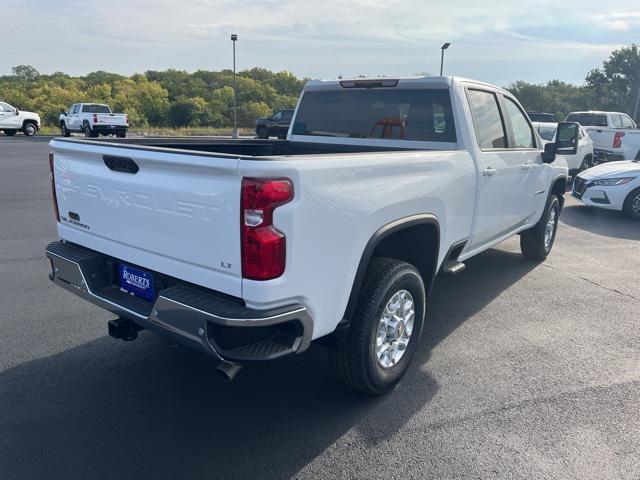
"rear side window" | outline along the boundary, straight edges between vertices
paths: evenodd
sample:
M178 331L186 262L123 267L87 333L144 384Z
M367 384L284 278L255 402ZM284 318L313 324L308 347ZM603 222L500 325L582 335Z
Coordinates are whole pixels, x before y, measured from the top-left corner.
M616 128L621 128L623 127L622 120L620 115L611 115L612 123L613 127Z
M584 113L582 114L569 114L565 121L568 122L574 122L578 123L583 126L596 126L607 127L607 120L606 115L598 114L592 114Z
M293 134L300 135L325 136L349 138L367 138L414 141L457 142L449 89L406 90L395 88L350 88L345 90L315 91L305 92L298 111L293 129Z
M516 104L509 97L504 97L506 106L507 114L511 122L513 132L514 142L513 148L535 148L534 136L532 128L524 114Z
M468 95L469 103L472 111L479 145L482 149L503 148L507 147L504 125L500 112L496 95L490 92L468 89Z
M291 119L293 115L293 111L288 110L283 112L283 120L291 120Z
M110 109L108 106L104 105L83 105L82 108L83 113L105 113L107 114L111 113Z
M627 128L631 129L635 128L635 125L631 118L625 115L623 115L621 116L623 128Z

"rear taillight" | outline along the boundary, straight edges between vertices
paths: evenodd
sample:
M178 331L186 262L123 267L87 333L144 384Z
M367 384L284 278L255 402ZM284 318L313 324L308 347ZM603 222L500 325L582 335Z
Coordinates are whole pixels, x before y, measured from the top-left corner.
M57 199L55 183L54 168L54 156L53 152L49 152L49 156L50 178L51 184L52 198L54 210L54 214L57 221L60 222L60 218Z
M284 234L276 229L273 224L273 212L275 208L292 200L293 196L293 189L291 181L287 179L266 179L244 178L242 182L241 201L242 274L244 278L255 280L267 280L276 278L282 275L285 269L286 251L286 239Z
M622 137L626 136L624 132L616 132L614 138L613 144L613 148L621 148L622 144Z
M129 115L125 115L125 123L127 124L129 123L128 116Z
M98 123L98 116L97 114L93 114L93 123Z

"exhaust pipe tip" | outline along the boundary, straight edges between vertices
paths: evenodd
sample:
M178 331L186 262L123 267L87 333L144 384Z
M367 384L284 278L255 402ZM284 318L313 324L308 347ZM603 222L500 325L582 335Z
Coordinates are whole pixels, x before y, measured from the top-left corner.
M220 377L227 382L231 382L235 377L242 369L242 365L237 364L223 361L218 365L216 370Z

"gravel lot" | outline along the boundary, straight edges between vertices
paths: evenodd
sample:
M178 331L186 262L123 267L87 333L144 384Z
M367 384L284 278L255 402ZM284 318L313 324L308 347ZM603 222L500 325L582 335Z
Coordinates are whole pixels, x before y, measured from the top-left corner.
M470 261L461 275L439 279L431 298L426 332L419 353L401 386L384 398L370 399L353 393L336 382L323 349L316 347L296 358L244 370L231 385L221 382L213 371L215 362L144 331L133 344L108 338L105 324L112 316L53 285L47 278L49 267L42 250L56 235L50 199L46 138L0 137L0 477L4 479L135 478L519 478L640 479L640 224L615 213L593 211L568 198L552 256L543 264L526 263L520 256L517 238Z

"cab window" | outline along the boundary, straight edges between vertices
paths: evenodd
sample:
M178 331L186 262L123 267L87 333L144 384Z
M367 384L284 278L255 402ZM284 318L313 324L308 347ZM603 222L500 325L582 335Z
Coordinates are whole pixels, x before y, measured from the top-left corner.
M0 111L3 112L13 112L13 108L8 104L3 102L0 102Z
M507 147L506 136L504 125L498 104L498 100L495 94L487 91L468 89L468 99L473 115L478 142L481 149L494 149Z
M281 120L282 118L282 111L279 111L273 115L271 119L274 120Z
M622 127L625 128L632 129L636 128L634 123L632 119L628 116L626 115L622 115L621 117L622 123Z
M507 114L510 120L513 133L514 143L510 148L534 148L535 146L534 136L532 128L525 115L515 103L514 101L507 97L504 97L506 106Z
M622 120L620 116L621 115L611 115L612 124L614 128L621 128L623 127Z

